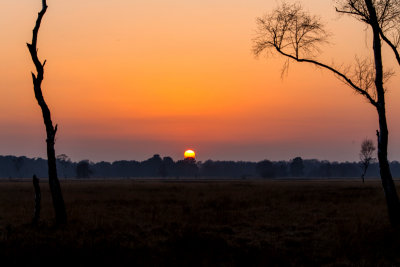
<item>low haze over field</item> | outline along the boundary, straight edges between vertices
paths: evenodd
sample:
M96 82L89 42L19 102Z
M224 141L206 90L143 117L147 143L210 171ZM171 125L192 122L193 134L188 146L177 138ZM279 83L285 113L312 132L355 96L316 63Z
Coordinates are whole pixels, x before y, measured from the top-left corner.
M197 160L213 159L258 161L267 158L271 160L289 159L297 157L357 161L361 141L366 137L374 139L378 124L375 110L345 85L330 74L308 65L291 63L288 76L281 79L281 70L284 60L278 57L255 58L251 50L256 27L255 19L277 5L276 1L255 0L213 1L163 1L159 0L143 1L82 1L51 1L39 35L39 57L47 60L43 90L51 109L54 122L59 124L56 146L57 154L65 153L75 160L88 158L95 161L104 160L131 159L144 160L156 153L182 159L184 149L195 149ZM45 155L43 122L33 94L30 72L34 69L25 43L30 40L40 1L22 0L18 1L1 1L0 8L4 11L0 19L4 38L1 51L0 80L2 104L0 108L0 138L1 154L25 155L33 157ZM371 50L370 37L364 30L365 26L348 17L340 17L335 11L331 1L310 0L303 2L305 8L322 17L332 35L331 42L324 47L319 59L327 63L347 64L353 61L355 55L364 56ZM400 160L400 125L398 116L400 112L400 78L396 75L388 84L387 110L390 135L389 160ZM385 47L385 64L397 68L389 51Z

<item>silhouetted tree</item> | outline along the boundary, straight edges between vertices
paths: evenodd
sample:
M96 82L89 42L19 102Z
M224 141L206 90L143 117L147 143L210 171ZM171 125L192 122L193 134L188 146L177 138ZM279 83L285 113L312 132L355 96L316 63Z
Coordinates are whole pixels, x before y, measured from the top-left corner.
M128 161L124 160L120 160L122 161L117 161L113 162L112 166L113 174L111 174L115 177L124 177L126 178L134 176L132 172L133 170L133 162ZM95 166L96 167L97 163Z
M57 124L54 128L52 121L50 111L43 97L41 86L43 79L46 60L42 64L39 59L37 53L37 43L38 33L42 19L47 9L47 5L46 0L42 0L42 10L38 13L38 17L33 31L32 43L27 45L37 72L36 76L32 71L32 75L35 97L41 109L47 136L46 140L47 146L48 169L49 177L49 182L56 218L56 222L59 224L65 224L67 221L67 217L65 205L59 181L57 176L56 159L54 146L55 142L55 137L57 130Z
M177 175L183 177L197 177L198 171L198 167L196 163L195 159L191 158L187 158L183 160L179 160L176 164L177 171Z
M388 142L388 129L386 115L384 84L393 73L384 70L382 59L382 40L390 45L400 65L400 59L397 49L399 42L399 26L400 4L398 0L338 0L337 12L350 15L367 25L372 32L372 43L373 63L367 59L361 60L357 59L353 71L344 71L316 60L314 56L319 50L319 46L327 42L328 35L318 17L312 16L303 10L300 4L290 4L284 3L269 14L257 20L258 26L258 33L254 41L254 53L258 55L265 50L274 51L287 58L284 70L287 70L289 60L308 63L329 71L350 87L356 92L360 94L377 110L379 121L379 128L377 132L378 142L378 157L380 169L380 174L388 208L389 217L392 225L400 225L400 203L392 177L387 156ZM394 32L394 43L386 37Z
M332 175L332 164L328 161L325 160L320 162L319 173L320 176L323 177L331 177Z
M174 169L175 165L175 164L172 158L170 157L164 157L162 161L162 163L160 167L159 172L162 177L166 177L173 174Z
M208 160L204 162L196 162L197 175L204 177L223 177L238 178L255 177L260 175L257 171L257 163L253 162L235 161L216 161ZM144 170L141 165L147 161L140 162L132 160L130 161L116 161L112 163L104 162L92 163L88 161L90 173L89 177L109 178L118 177L149 177L154 176L155 170L148 169L148 165ZM321 161L314 159L303 159L303 177L313 178L320 177L341 177L356 178L360 177L360 162L337 162ZM15 163L18 157L12 156L0 156L0 178L9 178L13 177L30 178L34 172L38 176L47 177L48 173L47 161L40 158L24 158L22 167L17 171L15 167ZM182 175L182 163L175 163L171 157L164 157L161 165L165 165L167 176L177 176ZM272 162L275 177L283 177L292 176L290 166L293 161ZM374 162L370 162L367 173L369 177L379 177L379 165ZM389 164L394 177L400 177L400 162L394 161ZM70 171L69 176L77 177L76 170L78 163L72 162L66 162L66 169ZM160 171L156 176L161 176Z
M24 161L25 157L18 157L14 159L15 167L17 174L17 176L20 176L20 171L24 164Z
M112 169L112 164L108 162L102 161L102 162L95 163L93 167L95 174L96 172L96 177L108 178L116 176Z
M267 160L265 160L258 162L256 165L256 170L259 175L264 178L271 178L275 177L275 170L274 165L271 161Z
M290 172L293 177L299 177L303 176L304 172L304 166L303 161L301 157L297 157L293 159L290 164Z
M165 178L165 176L166 178L168 174L165 163L163 162L162 162L159 168L159 171L158 172L160 176Z
M287 177L288 173L288 163L285 161L280 161L275 163L274 162L275 170L275 176L278 177Z
M368 139L366 139L362 142L361 146L360 155L360 162L362 170L362 174L361 177L364 184L365 179L365 175L370 164L370 163L374 161L374 159L373 154L376 149L374 145L372 140Z
M157 177L155 176L160 176L160 171L162 163L162 160L159 154L155 154L152 158L147 159L147 160L142 162L142 169L145 174L146 172L146 176Z
M56 157L57 161L61 164L63 170L64 176L65 179L67 175L66 171L68 167L71 163L71 159L65 154L61 154Z
M76 174L78 178L89 178L91 173L92 173L90 169L90 164L89 160L83 160L79 162L76 167Z

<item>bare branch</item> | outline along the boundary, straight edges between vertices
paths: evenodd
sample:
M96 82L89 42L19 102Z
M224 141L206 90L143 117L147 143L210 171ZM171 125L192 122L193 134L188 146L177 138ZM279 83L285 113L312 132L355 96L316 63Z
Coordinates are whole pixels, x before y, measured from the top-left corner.
M253 49L256 56L265 51L275 50L280 54L290 59L300 62L307 62L330 71L343 82L365 97L370 103L376 106L377 102L369 92L372 87L374 77L368 68L368 73L363 72L367 65L363 63L358 65L359 70L356 69L355 73L358 73L354 80L337 69L331 66L322 63L317 60L311 59L315 52L319 52L320 45L327 43L328 35L323 25L318 17L312 16L305 12L299 4L290 4L284 3L270 14L257 19L258 27ZM289 65L287 60L282 70L282 75L286 73ZM305 58L306 55L309 59Z
M273 11L272 14L268 14L261 18L257 19L258 28L256 37L254 40L253 52L258 55L266 49L276 47L282 50L285 49L290 49L296 57L305 56L305 55L309 56L319 52L319 46L326 43L329 35L325 30L323 25L319 18L315 16L311 16L302 10L302 7L298 4L292 4L282 3L281 7Z
M397 49L399 44L400 40L399 36L395 37L395 41L394 43L389 40L381 29L380 30L380 35L382 39L387 43L392 50L395 55L397 61L400 66L400 55Z
M371 89L375 89L375 75L374 64L371 60L367 58L363 59L356 57L355 60L355 64L353 68L353 72L351 77L360 88L365 91L370 93L375 100L376 98L376 90L373 90L371 94Z
M336 7L336 11L339 13L352 15L352 16L361 21L364 22L368 23L370 19L370 17L367 9L363 0L340 0L336 1L340 8Z
M364 96L370 103L376 107L377 105L377 101L366 91L358 86L349 78L344 74L332 67L317 61L316 60L308 59L297 58L280 50L277 47L276 50L281 54L294 60L298 62L304 62L311 63L319 67L321 67L330 71L335 74L338 78L345 82L346 84L352 88L358 93Z

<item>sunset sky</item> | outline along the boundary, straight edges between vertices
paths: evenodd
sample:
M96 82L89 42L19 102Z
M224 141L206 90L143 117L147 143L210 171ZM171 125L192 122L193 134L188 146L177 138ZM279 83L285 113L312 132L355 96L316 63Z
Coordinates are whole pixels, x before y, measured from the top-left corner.
M366 137L375 140L375 131L378 126L376 111L362 98L329 73L305 64L291 64L288 75L281 79L281 69L285 59L277 56L255 58L251 50L256 27L255 19L275 8L279 1L265 0L204 0L200 1L168 0L80 0L58 1L48 0L49 7L40 28L38 45L40 60L47 59L43 91L54 121L59 127L56 143L56 154L68 154L73 160L89 159L93 161L144 160L155 154L181 159L186 148L196 151L197 160L288 160L297 156L324 160L357 161L361 142ZM0 73L0 155L25 155L31 157L46 157L45 131L39 107L34 97L30 71L35 70L25 43L31 41L34 23L41 8L41 1L37 0L0 1L2 34ZM336 14L332 0L303 0L306 9L322 18L332 36L329 44L324 47L319 59L329 64L339 65L353 63L355 55L368 55L371 50L371 35L362 24L351 18ZM389 160L400 160L400 78L397 74L388 84L387 104L390 138ZM394 62L393 54L385 48L385 64L399 73L400 69Z

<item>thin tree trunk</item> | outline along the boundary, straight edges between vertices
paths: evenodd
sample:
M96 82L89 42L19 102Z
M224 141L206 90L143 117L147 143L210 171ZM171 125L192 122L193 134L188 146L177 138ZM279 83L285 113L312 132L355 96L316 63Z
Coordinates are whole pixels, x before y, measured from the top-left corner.
M387 156L388 138L388 133L386 121L386 117L384 112L380 112L380 114L378 110L379 116L380 131L377 131L378 143L378 159L379 163L381 180L385 195L386 199L389 217L390 221L393 226L400 226L400 204L398 196L391 172Z
M42 10L38 13L38 17L33 31L32 43L27 45L36 68L37 74L32 73L32 78L33 80L35 97L41 109L46 130L47 140L46 138L47 148L48 166L49 182L56 218L56 224L65 224L67 221L66 210L57 174L55 151L54 147L55 141L55 137L57 130L57 124L54 128L51 118L51 114L42 94L41 86L44 74L44 66L46 61L42 64L39 59L37 53L37 39L38 33L42 19L47 9L46 0L42 0Z
M371 25L373 33L373 44L375 68L376 72L375 82L377 97L377 110L379 118L379 131L377 131L378 143L378 158L380 170L380 173L382 184L385 194L390 221L393 226L400 226L400 204L395 185L392 176L387 156L388 148L388 130L385 106L385 91L383 87L383 74L382 49L380 35L380 26L377 17L375 8L372 0L365 0L366 5L369 13L369 24Z

